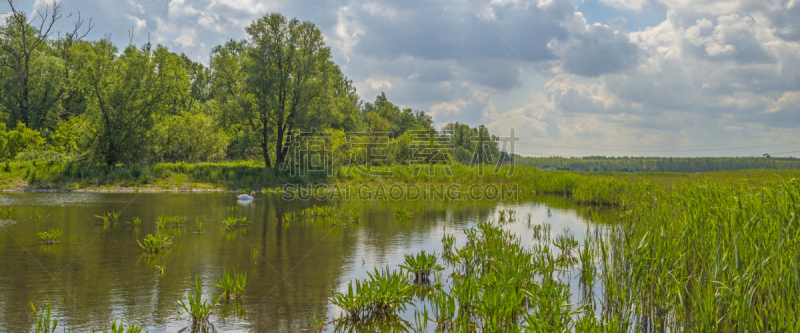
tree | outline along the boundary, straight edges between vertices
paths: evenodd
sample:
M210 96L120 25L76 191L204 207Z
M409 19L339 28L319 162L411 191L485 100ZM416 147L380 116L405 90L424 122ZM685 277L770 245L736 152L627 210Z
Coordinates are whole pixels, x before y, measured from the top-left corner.
M321 32L310 22L301 22L296 19L289 20L281 14L274 13L263 16L245 28L249 38L244 70L248 91L252 94L254 106L245 117L253 130L259 133L263 157L267 167L272 166L268 150L273 143L275 148L275 165L282 165L289 147L284 145L284 141L294 129L308 128L306 122L310 111L321 103L318 99L324 96L325 88L330 78L329 71L335 66L330 59L330 49L325 46Z
M94 125L95 150L98 157L108 165L113 165L121 161L139 161L146 153L148 132L152 129L155 114L164 114L175 107L176 96L188 94L189 82L187 74L183 67L181 58L159 45L153 51L149 43L139 48L131 45L126 48L122 55L116 57L117 49L107 39L91 43L83 42L79 44L81 57L80 79L90 93L89 111Z
M62 58L57 57L49 38L54 32L53 27L62 16L61 5L55 1L42 13L38 13L39 26L32 25L36 19L29 22L25 14L17 11L12 0L8 0L11 10L4 27L0 27L0 65L7 70L2 85L3 106L8 113L6 123L21 122L35 129L52 128L59 119L61 110L59 101L69 95L65 84L69 82L68 71ZM79 16L73 31L65 36L65 42L59 44L70 46L74 42L86 36L91 28L91 22L83 35L78 33L84 23Z

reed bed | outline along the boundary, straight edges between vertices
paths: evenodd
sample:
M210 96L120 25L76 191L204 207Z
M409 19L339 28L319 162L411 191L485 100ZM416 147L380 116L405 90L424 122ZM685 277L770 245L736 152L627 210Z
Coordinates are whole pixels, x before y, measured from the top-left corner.
M581 214L607 227L606 232L587 230L584 240L577 240L568 230L550 237L550 226L528 223L536 243L529 248L522 246L515 234L503 229L514 212L500 211L498 223L484 222L466 230L467 243L459 247L452 235L444 235L442 260L454 270L447 278L435 273L433 288L424 298L425 306L414 310L415 324L404 323L406 330L434 323L439 331L620 332L788 332L800 330L800 315L794 309L800 302L800 220L800 176L796 173L739 172L698 175L611 176L584 184L574 184L568 195L573 201L595 207ZM366 282L354 281L345 293L336 294L333 303L347 310L349 321L363 316L365 298L370 292ZM559 277L570 277L570 271L579 273L581 301L575 303L567 283ZM575 176L554 174L549 184L568 185Z
M285 213L282 217L283 223L286 227L292 224L315 225L324 226L339 227L358 226L360 215L358 212L352 212L340 210L330 206L318 206L314 206L297 212L291 212Z

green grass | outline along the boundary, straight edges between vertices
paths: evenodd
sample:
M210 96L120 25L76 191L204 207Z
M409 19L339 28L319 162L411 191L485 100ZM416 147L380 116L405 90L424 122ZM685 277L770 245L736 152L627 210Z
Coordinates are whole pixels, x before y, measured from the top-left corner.
M58 326L59 322L60 313L54 314L51 309L51 304L48 299L40 308L41 309L37 310L32 301L30 305L34 315L34 321L36 324L34 331L36 333L53 333ZM63 298L62 300L62 306L63 304Z
M147 234L142 241L137 241L141 248L150 253L158 253L164 251L172 242L173 237L168 235L163 231L159 231L154 234Z
M237 274L234 269L230 274L226 269L220 279L220 283L212 286L222 289L221 290L220 298L221 297L228 301L241 298L246 284L246 273Z
M156 224L158 229L160 230L168 228L172 228L182 226L186 221L186 217L180 216L164 216L162 215L157 218Z
M437 258L435 254L426 254L424 250L415 255L404 255L404 264L400 265L401 268L414 275L414 283L426 283L430 281L429 278L431 273L440 271L445 268L437 263Z
M188 301L179 300L178 304L183 311L191 318L193 328L201 327L209 324L209 318L217 308L219 300L219 298L212 294L209 301L203 299L199 276L194 279L193 288L187 294ZM173 309L180 314L182 312L177 308Z
M117 222L119 217L119 212L116 212L112 210L112 211L104 213L103 215L97 215L95 216L103 221L103 224L107 226L113 224Z
M39 232L38 234L44 244L52 244L56 243L58 238L62 235L61 231L57 229L50 229L48 230L43 232Z
M334 292L330 299L333 304L345 310L347 316L341 319L352 322L357 322L367 319L386 319L395 316L397 311L406 310L406 305L412 301L412 287L403 273L398 271L391 271L387 268L382 270L376 269L368 274L370 278L363 280L356 280L349 283L347 293Z
M282 218L284 225L288 226L292 224L313 225L339 227L358 226L360 215L358 212L352 212L340 210L330 206L315 206L296 212L289 212L284 214Z

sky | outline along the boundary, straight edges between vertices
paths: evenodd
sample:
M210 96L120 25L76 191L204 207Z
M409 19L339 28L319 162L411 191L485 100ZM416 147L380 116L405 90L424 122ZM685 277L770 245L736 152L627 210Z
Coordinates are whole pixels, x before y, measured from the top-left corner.
M383 91L393 103L429 113L437 125L456 121L472 125L485 124L494 134L507 135L512 127L519 139L514 151L525 156L761 156L800 157L800 0L520 0L394 1L308 0L284 1L234 0L61 0L65 12L74 16L62 19L59 27L66 31L77 14L92 19L93 28L87 39L109 37L118 46L155 42L207 65L211 49L231 38L245 39L244 26L271 11L314 23L321 30L337 64L354 83L362 100L371 101ZM26 12L44 11L48 2L41 0L14 1L16 8ZM2 3L0 13L10 12L8 3Z

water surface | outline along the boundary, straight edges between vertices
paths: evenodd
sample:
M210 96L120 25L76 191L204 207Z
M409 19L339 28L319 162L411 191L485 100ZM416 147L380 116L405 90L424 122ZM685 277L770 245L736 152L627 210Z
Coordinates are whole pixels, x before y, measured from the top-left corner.
M586 231L585 208L573 207L559 197L536 197L515 201L325 201L285 201L278 195L260 195L253 203L243 205L230 193L0 193L0 209L13 207L10 218L0 218L0 332L28 332L34 324L30 303L40 306L47 299L58 302L61 315L60 328L69 327L78 331L107 328L114 319L142 325L151 332L175 332L190 326L189 318L174 311L178 300L185 299L193 276L199 276L206 293L216 290L208 285L217 283L224 269L247 272L247 283L242 302L224 308L211 318L215 329L221 331L297 331L308 327L308 319L313 314L339 315L340 311L327 300L333 290L343 290L353 278L365 278L374 267L396 268L403 260L403 255L421 251L441 253L441 239L444 233L456 235L456 246L463 245L463 230L481 221L497 219L499 209L511 209L517 211L517 222L504 225L532 243L532 234L528 226L528 213L532 223L551 223L551 238L568 231L581 239ZM296 225L287 227L278 221L284 213L301 210L313 205L328 205L360 213L359 227L345 229ZM155 231L157 218L162 215L178 215L187 217L187 223L175 230L180 233L166 254L146 257L136 241ZM221 221L228 215L228 207L238 206L251 223L235 233L223 233ZM37 233L51 228L59 228L64 234L56 245L42 246ZM97 216L109 211L121 212L118 224L105 226ZM415 215L407 222L395 221L395 207L405 207ZM138 229L125 224L137 216L143 221ZM195 221L202 221L204 232L197 233ZM157 273L156 265L164 266L164 275Z

